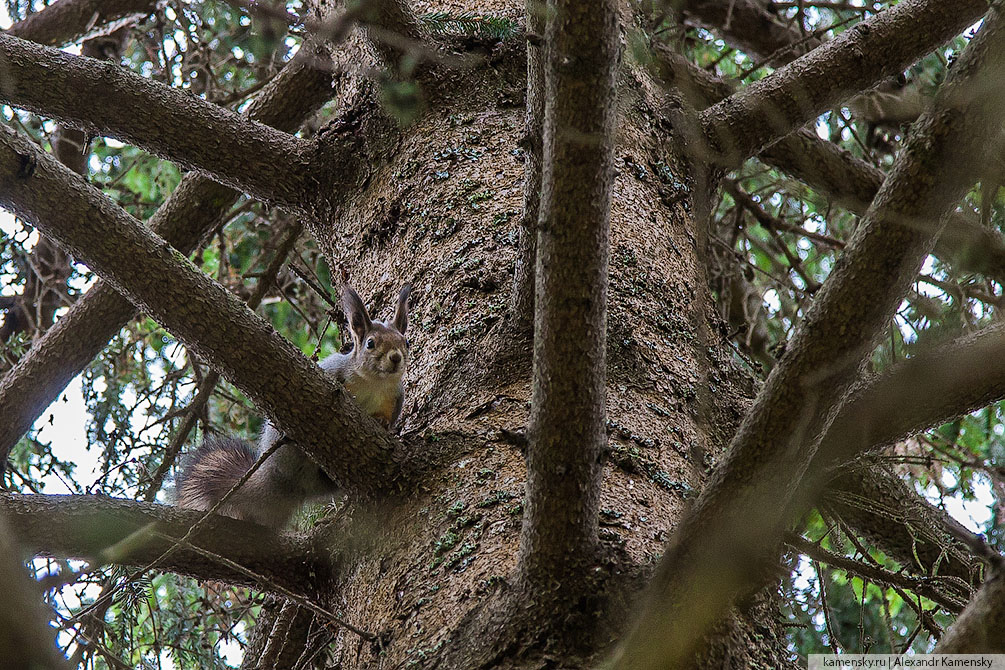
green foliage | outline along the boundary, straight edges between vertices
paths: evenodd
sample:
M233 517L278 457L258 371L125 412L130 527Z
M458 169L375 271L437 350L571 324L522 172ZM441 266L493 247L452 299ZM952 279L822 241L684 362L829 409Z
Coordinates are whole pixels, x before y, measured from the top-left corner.
M479 15L471 12L452 13L440 11L425 14L420 19L423 25L431 34L441 36L463 36L500 41L511 39L519 33L519 25L514 21L504 17Z

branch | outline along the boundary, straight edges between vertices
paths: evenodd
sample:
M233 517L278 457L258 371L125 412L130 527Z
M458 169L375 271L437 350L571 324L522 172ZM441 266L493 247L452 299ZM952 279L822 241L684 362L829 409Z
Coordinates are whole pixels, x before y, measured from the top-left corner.
M204 516L203 512L156 504L96 496L72 495L20 495L0 493L0 508L21 544L35 555L76 558L92 562L139 566L147 564L163 554L197 522ZM276 586L307 595L314 593L319 575L329 574L333 567L326 562L325 552L316 550L304 537L280 534L255 524L213 514L188 541L201 552L182 545L158 565L158 569L203 579L219 580L274 591ZM206 552L223 557L266 578L268 582L258 583L242 571L206 556Z
M859 215L864 215L886 177L884 172L831 142L824 141L808 130L802 130L787 136L761 153L760 159L832 198L836 203ZM935 255L963 271L983 273L1000 281L1005 281L1005 240L989 227L982 226L975 216L953 212L934 249Z
M4 606L0 608L0 656L8 667L44 670L66 670L67 664L56 651L54 632L48 625L48 616L42 605L42 595L26 574L23 562L19 560L21 551L12 538L4 514L0 514L0 590L4 595Z
M678 528L651 587L645 607L619 651L615 668L641 669L682 666L690 662L701 641L737 596L761 582L760 571L788 520L786 505L810 463L831 415L906 292L940 230L921 224L949 211L975 179L974 170L999 133L1005 84L999 76L1005 66L1005 34L997 11L993 11L950 74L931 111L919 120L888 178L841 259L831 273L734 438L728 452L690 514ZM896 6L918 5L909 1Z
M929 52L958 34L988 11L988 0L906 0L857 25L797 60L702 112L699 118L703 134L712 149L702 159L730 169L770 144L829 109L886 77L897 74Z
M159 0L60 0L12 25L5 33L14 37L50 46L61 46L78 40L97 28L116 20L135 15L146 15L154 11Z
M821 139L810 130L801 130L784 137L761 152L757 158L779 169L832 199L837 204L859 215L864 215L886 177L886 173L835 144ZM982 273L1005 282L1005 241L999 233L981 225L974 216L953 212L934 249L934 255L963 271ZM653 50L655 75L667 88L679 88L686 94L693 106L701 109L730 95L734 89L730 84L697 67L682 57L657 44Z
M84 130L122 140L260 198L295 208L301 203L306 187L305 180L313 144L254 121L185 92L144 78L117 65L70 54L5 35L0 35L0 57L4 75L0 80L0 100L9 105L72 124Z
M545 112L545 71L543 38L546 26L545 13L539 0L526 0L527 41L527 83L524 146L523 208L519 231L519 241L513 281L512 308L514 322L521 331L528 332L533 330L534 310L535 270L537 251L537 231L542 183L542 158L543 124Z
M1005 324L996 324L982 330L918 354L859 384L834 420L819 449L816 466L826 469L845 464L866 450L880 448L1005 398Z
M758 0L690 0L683 5L684 13L701 25L718 33L730 44L753 56L765 60L774 67L780 67L820 45L820 40L812 37L808 39L796 30L784 24Z
M187 258L126 213L105 196L8 128L0 131L0 202L61 244L157 320L240 389L334 478L358 496L386 494L401 489L404 457L400 444L363 413L342 388L231 293L198 270Z
M56 399L65 387L101 350L107 343L136 313L136 308L104 280L100 280L84 295L38 340L0 382L0 448L0 471L10 450L44 410ZM331 97L332 75L327 69L314 67L314 62L328 53L306 44L294 58L263 90L247 109L247 116L285 131L292 131ZM223 223L226 213L239 196L238 192L196 174L188 174L148 222L151 230L185 254L190 253L204 236Z
M938 585L938 580L927 577L915 577L898 572L893 572L882 567L834 553L825 549L818 544L809 541L799 535L790 533L786 535L785 542L798 552L806 556L865 579L871 582L886 586L894 586L910 590L938 603L951 612L959 614L963 607L961 602L943 592Z
M982 576L982 567L965 545L956 540L951 529L960 525L946 513L927 502L902 480L873 462L857 468L848 469L829 481L819 503L875 546L915 573L937 578L957 597L966 602Z
M615 74L619 56L617 5L614 0L580 3L575 0L557 0L547 23L542 181L537 247L532 407L529 417L526 498L518 567L522 584L531 594L577 594L590 583L588 570L595 562L602 449L606 447L605 341L611 192L613 181L613 132L616 115Z
M991 575L982 586L975 597L937 645L934 653L947 654L1005 653L1005 575L999 570Z

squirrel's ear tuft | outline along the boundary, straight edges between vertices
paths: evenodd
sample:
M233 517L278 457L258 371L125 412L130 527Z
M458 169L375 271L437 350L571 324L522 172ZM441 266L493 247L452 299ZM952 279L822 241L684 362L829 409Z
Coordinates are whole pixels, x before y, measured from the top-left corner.
M361 343L365 336L372 328L372 324L363 302L356 292L349 286L345 284L341 296L343 309L353 335L354 342L357 346Z
M392 325L399 333L404 334L407 328L408 316L408 304L411 288L411 284L405 284L402 288L400 292L396 309Z

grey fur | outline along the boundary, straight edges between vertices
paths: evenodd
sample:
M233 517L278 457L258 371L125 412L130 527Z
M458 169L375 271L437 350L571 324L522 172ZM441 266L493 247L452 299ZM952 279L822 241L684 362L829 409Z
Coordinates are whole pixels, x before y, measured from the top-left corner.
M320 367L345 386L363 410L391 428L400 416L404 397L402 380L407 364L408 343L405 337L410 286L406 285L401 290L393 319L390 323L371 320L359 296L346 285L341 300L349 323L354 345L348 354L335 353L321 361ZM283 527L301 504L320 497L337 495L339 488L297 445L290 443L279 447L219 511L226 515L274 527ZM178 505L208 511L257 460L256 453L264 453L283 437L282 433L267 421L255 450L247 442L233 438L207 440L190 458L182 473L178 487Z

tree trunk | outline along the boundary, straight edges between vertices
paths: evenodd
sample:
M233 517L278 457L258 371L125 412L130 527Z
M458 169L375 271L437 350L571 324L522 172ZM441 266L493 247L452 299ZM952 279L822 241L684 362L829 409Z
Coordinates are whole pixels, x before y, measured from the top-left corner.
M338 177L338 182L364 185L355 197L340 199L309 224L333 267L347 270L350 282L381 317L389 315L398 286L412 281L411 352L401 433L412 449L425 449L442 464L422 482L420 495L384 511L364 551L348 559L328 607L381 639L375 646L346 631L338 633L334 663L346 668L369 667L381 658L385 667L431 667L452 646L475 645L457 627L491 600L513 591L526 471L523 450L531 392L529 340L509 327L510 297L522 202L524 111L515 101L526 76L522 58L507 58L505 70L471 75L407 132L389 128L380 141L365 147L364 173ZM607 347L608 460L603 470L600 520L603 557L594 568L611 588L597 592L590 618L609 623L579 645L583 659L563 661L563 667L586 667L607 651L626 610L640 574L647 574L695 491L703 485L709 462L719 456L752 395L752 380L734 366L728 344L715 340L703 351L688 315L701 314L710 332L720 332L712 304L695 304L698 263L687 194L674 190L690 181L680 157L656 138L670 126L658 94L646 80L624 69L615 159ZM743 648L743 657L784 668L789 658L769 600L757 612L731 621L710 667L720 667L728 648ZM473 661L488 667L528 667L548 649L550 630L534 650L514 648L512 639L492 640L494 652ZM696 385L700 374L712 383L707 407L700 407ZM699 426L698 415L709 417L710 432ZM454 649L449 658L465 657Z

